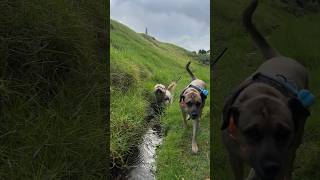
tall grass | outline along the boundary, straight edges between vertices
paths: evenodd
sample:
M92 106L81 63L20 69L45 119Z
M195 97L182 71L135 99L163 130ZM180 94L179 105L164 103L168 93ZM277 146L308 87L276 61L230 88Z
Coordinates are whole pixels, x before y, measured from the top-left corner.
M56 1L18 0L0 2L1 17L0 22L0 64L0 118L1 147L0 156L1 161L0 170L0 177L4 179L98 179L106 176L106 140L103 117L105 111L103 105L105 97L106 67L106 59L105 47L106 35L104 15L106 10L102 1Z

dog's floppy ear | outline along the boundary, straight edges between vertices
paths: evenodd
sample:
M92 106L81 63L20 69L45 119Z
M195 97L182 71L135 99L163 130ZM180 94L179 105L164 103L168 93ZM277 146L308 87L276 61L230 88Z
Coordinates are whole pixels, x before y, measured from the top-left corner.
M290 98L288 102L288 107L290 108L292 115L295 127L295 130L296 132L299 127L303 127L305 121L310 114L309 110L303 106L301 102L296 98Z
M223 111L222 119L223 123L222 121L221 131L222 130L226 129L229 125L230 121L230 118L233 117L235 125L237 126L238 125L239 113L240 115L239 110L240 109L236 106L232 106L230 107L225 107Z
M185 89L181 92L180 97L179 103L180 102L185 100L184 92L187 90Z
M180 98L179 102L184 101L185 97L185 96L181 94L180 97Z

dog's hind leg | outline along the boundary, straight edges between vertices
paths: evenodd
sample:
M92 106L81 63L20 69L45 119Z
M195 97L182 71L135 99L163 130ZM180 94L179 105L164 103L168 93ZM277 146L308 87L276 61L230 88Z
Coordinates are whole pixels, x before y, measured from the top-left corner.
M192 144L192 151L195 155L198 151L198 146L196 140L196 135L199 124L199 119L195 119L194 121L193 119L193 129Z

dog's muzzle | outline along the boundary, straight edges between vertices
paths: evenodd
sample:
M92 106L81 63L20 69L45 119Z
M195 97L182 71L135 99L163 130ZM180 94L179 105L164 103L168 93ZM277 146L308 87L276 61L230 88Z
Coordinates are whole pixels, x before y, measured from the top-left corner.
M280 163L269 161L270 162L266 162L262 165L263 173L264 171L264 176L268 179L274 179L278 174L280 170Z
M192 119L196 119L198 117L198 113L194 112L192 114L191 112L191 117Z

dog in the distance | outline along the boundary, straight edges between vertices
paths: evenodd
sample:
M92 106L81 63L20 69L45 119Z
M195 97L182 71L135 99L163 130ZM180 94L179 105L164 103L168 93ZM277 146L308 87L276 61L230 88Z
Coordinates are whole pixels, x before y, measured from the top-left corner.
M205 104L205 100L208 94L208 92L206 89L206 84L205 82L201 80L196 78L189 68L190 62L185 66L187 71L191 77L191 82L182 92L180 96L180 106L182 114L184 128L188 127L187 126L187 119L192 119L193 121L193 125L192 146L192 151L195 155L198 151L198 146L196 140L196 134L199 127L199 123L203 108Z
M167 105L172 104L173 98L173 94L175 89L177 85L177 81L172 81L169 86L166 89L165 85L161 84L156 84L154 87L154 93L156 98L157 104L163 105L165 106L169 106Z
M303 134L305 121L309 115L308 107L310 107L314 101L314 97L308 89L308 73L304 66L292 59L281 55L269 45L262 35L258 31L251 21L252 15L258 4L258 0L253 0L245 10L243 16L243 22L246 29L256 45L261 51L266 61L257 69L258 70L238 86L230 95L225 102L222 119L222 139L229 153L229 158L234 176L236 180L243 180L244 176L244 164L246 163L251 169L248 179L277 180L290 180L292 176L292 168L295 157L296 151L301 143Z

